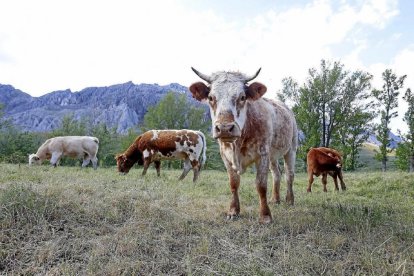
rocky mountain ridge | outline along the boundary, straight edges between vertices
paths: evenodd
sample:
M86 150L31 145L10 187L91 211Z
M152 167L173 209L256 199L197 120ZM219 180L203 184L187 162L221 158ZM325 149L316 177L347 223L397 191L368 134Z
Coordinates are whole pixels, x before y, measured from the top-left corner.
M60 126L62 118L66 115L71 114L78 120L82 118L90 118L93 124L105 123L110 128L116 127L118 133L123 133L127 132L129 128L137 126L142 120L149 107L158 103L167 93L171 91L182 94L186 94L190 103L199 106L203 106L191 97L187 87L174 83L167 85L161 86L157 84L135 84L131 82L113 85L105 87L89 87L77 92L73 92L68 89L49 93L39 97L33 97L26 93L9 85L4 85L0 84L0 102L3 106L4 117L11 120L14 125L25 131L40 132L50 131Z

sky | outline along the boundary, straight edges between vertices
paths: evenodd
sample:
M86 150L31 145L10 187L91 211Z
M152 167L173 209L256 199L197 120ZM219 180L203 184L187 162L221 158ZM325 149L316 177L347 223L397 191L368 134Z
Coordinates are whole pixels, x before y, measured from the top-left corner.
M381 89L382 84L381 73L389 67L399 76L407 75L402 95L408 87L414 88L414 0L344 0L330 1L326 0L304 1L274 0L120 0L0 0L0 84L8 84L33 96L40 96L53 91L69 89L76 91L93 86L107 86L131 81L136 84L145 83L165 85L173 82L188 86L199 79L191 70L191 66L206 74L218 71L240 71L250 75L263 68L257 79L268 87L267 97L274 98L281 87L281 80L289 75L301 83L305 82L309 68L319 68L321 60L340 61L349 71L364 70L374 75L373 87ZM406 125L401 119L407 108L402 99L398 110L400 117L392 121L392 129L406 131Z

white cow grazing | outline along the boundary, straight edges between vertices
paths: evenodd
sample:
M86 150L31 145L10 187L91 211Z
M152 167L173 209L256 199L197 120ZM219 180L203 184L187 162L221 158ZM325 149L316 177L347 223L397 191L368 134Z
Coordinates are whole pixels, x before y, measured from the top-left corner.
M89 136L61 136L48 139L40 146L36 154L29 154L29 165L36 164L41 164L44 160L48 159L55 168L62 156L66 156L74 158L83 158L82 168L86 166L92 161L94 169L97 169L97 164L98 160L96 156L98 151L99 143L98 138Z

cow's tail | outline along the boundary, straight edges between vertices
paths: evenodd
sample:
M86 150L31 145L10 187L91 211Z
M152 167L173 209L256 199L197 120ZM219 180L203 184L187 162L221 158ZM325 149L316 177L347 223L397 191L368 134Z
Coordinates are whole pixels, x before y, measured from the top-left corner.
M206 161L206 155L207 145L206 140L204 134L200 131L198 131L200 138L201 136L202 144L202 153L199 159L199 160L201 163L201 164L200 168L204 166Z

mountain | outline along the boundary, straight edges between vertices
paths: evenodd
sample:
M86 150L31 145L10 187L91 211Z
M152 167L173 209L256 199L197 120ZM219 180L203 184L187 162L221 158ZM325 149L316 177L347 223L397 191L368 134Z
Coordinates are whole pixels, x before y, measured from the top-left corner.
M393 149L397 148L398 144L403 141L402 140L401 137L391 132L389 132L389 138L391 141L388 147L392 149ZM377 138L375 135L372 134L368 136L367 143L373 144L380 147L381 143Z
M188 100L191 104L205 108L207 113L207 108L192 98L187 87L174 83L163 86L156 84L135 84L130 82L104 87L89 87L77 92L72 92L70 89L52 92L39 97L33 97L28 94L17 89L10 85L4 85L0 84L0 102L4 107L3 111L5 119L10 119L14 125L26 131L32 131L41 132L50 131L59 127L62 119L65 115L72 114L76 120L83 118L91 118L93 124L105 123L109 128L116 127L118 133L125 133L129 128L137 126L142 120L149 107L158 103L168 92L172 91L182 94L186 94Z

